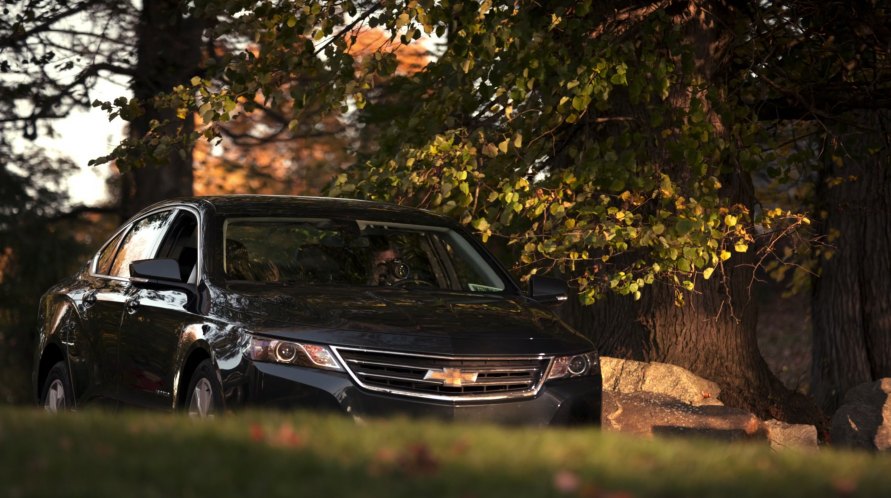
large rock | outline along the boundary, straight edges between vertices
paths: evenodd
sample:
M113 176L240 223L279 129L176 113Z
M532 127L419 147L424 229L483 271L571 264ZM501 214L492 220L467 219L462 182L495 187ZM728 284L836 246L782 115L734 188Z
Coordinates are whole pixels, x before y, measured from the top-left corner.
M653 393L672 397L685 403L695 406L721 406L722 404L717 398L721 391L716 383L702 378L678 366L656 362L646 363L630 360L625 360L608 357L601 357L604 390L627 394L641 392Z
M832 417L831 434L833 444L848 447L884 451L891 448L891 378L884 378L879 380L854 387L846 394L842 405Z
M678 435L704 437L726 440L764 439L765 434L760 420L752 414L743 410L718 405L702 406L694 406L669 396L645 392L625 393L604 390L602 427L606 430L645 435Z
M781 421L773 420L769 420L764 422L763 426L765 430L772 449L776 450L791 449L802 449L815 450L819 449L817 429L812 425L790 424Z

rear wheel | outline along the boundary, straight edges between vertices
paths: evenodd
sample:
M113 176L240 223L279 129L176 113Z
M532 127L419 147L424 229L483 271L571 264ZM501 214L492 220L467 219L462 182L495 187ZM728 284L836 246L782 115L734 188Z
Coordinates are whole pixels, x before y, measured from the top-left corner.
M59 411L63 411L73 407L74 398L66 363L61 361L53 365L48 374L41 391L41 403L46 411L54 413Z
M222 389L211 360L206 359L197 366L190 381L185 400L185 407L190 417L207 418L221 412L223 407L222 394Z

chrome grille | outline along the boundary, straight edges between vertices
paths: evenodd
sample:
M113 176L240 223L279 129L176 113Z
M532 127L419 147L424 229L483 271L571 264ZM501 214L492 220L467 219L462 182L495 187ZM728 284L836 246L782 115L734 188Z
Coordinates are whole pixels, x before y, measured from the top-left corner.
M335 347L335 351L351 376L358 384L366 389L408 396L454 401L467 400L491 400L535 395L541 386L550 358L546 357L497 358L475 358L447 357L386 352Z

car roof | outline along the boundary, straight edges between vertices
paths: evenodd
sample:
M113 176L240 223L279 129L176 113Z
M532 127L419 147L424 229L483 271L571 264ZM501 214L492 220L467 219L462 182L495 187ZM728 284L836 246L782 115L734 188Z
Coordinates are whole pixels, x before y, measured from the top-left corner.
M219 196L201 196L172 199L155 204L143 210L144 212L171 205L190 205L201 210L209 210L222 217L241 216L282 216L340 218L386 221L406 223L429 224L454 226L455 222L448 218L426 210L393 204L362 200L324 197L275 195L221 195Z

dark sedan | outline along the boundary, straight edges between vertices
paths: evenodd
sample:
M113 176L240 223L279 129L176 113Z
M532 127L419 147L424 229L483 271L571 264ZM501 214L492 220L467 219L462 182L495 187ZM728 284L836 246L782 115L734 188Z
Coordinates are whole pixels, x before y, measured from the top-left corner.
M565 297L565 283L542 277L533 278L528 295L521 290L500 264L455 222L429 212L380 203L322 198L263 196L228 196L172 200L149 207L122 226L78 273L47 291L40 303L40 326L33 376L36 398L49 410L79 407L90 403L182 410L200 417L248 404L293 408L334 409L357 418L398 414L528 424L600 423L601 381L599 358L590 341L570 329L548 309Z

